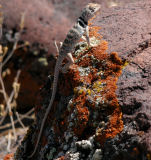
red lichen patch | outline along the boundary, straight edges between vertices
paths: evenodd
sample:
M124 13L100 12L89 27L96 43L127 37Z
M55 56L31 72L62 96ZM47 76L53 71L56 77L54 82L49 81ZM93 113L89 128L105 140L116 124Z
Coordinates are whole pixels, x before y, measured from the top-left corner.
M91 48L93 49L89 52L97 58L97 59L101 60L105 60L108 56L108 53L107 55L106 51L108 48L108 43L105 41L101 41L99 45L93 48Z
M84 91L82 94L78 96L74 99L73 103L76 103L75 109L77 112L77 117L76 115L77 119L77 123L74 127L73 129L76 135L78 135L78 136L82 134L87 125L89 118L89 112L88 108L84 105L85 103L85 99L86 97Z
M91 61L90 57L86 57L82 59L84 60L82 61L81 61L77 64L82 67L86 67L91 65Z
M68 78L70 78L72 83L71 82L73 88L74 87L75 87L79 85L80 83L80 77L78 69L77 71L77 66L73 67L75 68L71 68L73 69L69 71ZM71 75L71 76L70 77L70 75Z
M92 55L100 61L101 62L96 65L102 67L104 73L105 79L102 80L102 83L106 84L103 90L103 97L105 97L105 101L109 108L110 112L110 117L107 128L104 131L103 129L99 135L98 133L98 138L100 142L101 143L106 142L104 141L108 138L112 138L122 131L123 127L122 114L120 107L119 107L115 92L117 87L116 85L118 78L120 75L122 70L122 66L123 64L121 60L118 56L117 53L113 52L109 55L106 53L107 47L108 49L107 42L103 41L101 41L99 45L95 47L94 47L87 53L90 55ZM90 33L91 36L99 37L100 40L102 38L97 34L95 33L97 32L99 28L91 28ZM98 85L97 87L97 90L101 89ZM102 66L102 61L104 61L104 63L103 68ZM93 78L91 78L91 81L93 81Z
M90 32L89 30L89 36L92 37L94 36L98 38L99 39L101 39L103 37L99 34L99 30L102 28L98 26L95 26L91 27L91 21L89 24L89 28Z
M78 86L80 84L80 80L79 82L80 78L79 72L76 68L78 67L74 65L73 64L72 69L68 70L70 71L64 75L62 75L62 79L61 80L59 79L60 80L58 84L59 92L61 94L67 96L70 94L74 87ZM65 84L67 85L64 85Z
M68 105L69 110L62 113L62 120L60 123L59 128L56 124L54 127L55 129L55 133L60 133L67 130L71 123L70 131L71 130L79 137L88 137L92 132L89 133L84 131L91 127L95 135L96 131L96 137L97 141L103 144L107 138L112 138L122 131L123 128L122 113L119 105L117 99L115 92L117 88L116 84L119 77L121 73L123 64L121 60L115 52L111 53L110 55L106 52L108 45L106 41L101 40L101 36L98 33L99 27L91 27L90 32L91 37L95 37L97 43L95 47L87 48L79 54L73 54L76 62L74 66L70 68L69 72L62 76L62 80L60 81L59 86L61 93L66 92L66 95L69 95L70 92L74 93L72 100L72 104ZM100 115L94 119L91 117L90 119L90 115L93 115L93 111L101 114L101 109L105 106L105 113L107 117L110 117L107 123L105 128L100 128L95 124L97 123L99 124L102 120ZM69 118L71 115L75 115L73 119Z
M77 122L78 122L76 126L75 125L73 129L74 133L78 136L82 136L81 135L87 126L87 125L89 118L89 112L87 107L80 108L80 106L77 106L77 112L78 110L77 117L78 115Z
M65 158L66 157L62 156L56 159L57 160L65 160Z
M112 52L108 58L108 60L106 64L106 74L105 72L106 76L110 75L114 75L118 78L121 74L122 70L124 64L118 56L116 52Z
M114 64L115 62L114 60L114 63L110 61L110 62L107 63L111 64L110 67L111 68L107 67L108 70L104 73L106 73L106 79L102 81L105 81L106 85L104 88L104 90L103 94L105 98L109 108L110 108L110 118L108 124L108 125L105 130L104 128L98 135L97 133L97 138L100 143L103 144L107 138L112 138L122 131L123 129L122 113L119 105L118 102L115 92L117 87L116 85L118 78L118 77L121 73L122 64L120 60L119 62L117 58L116 64ZM119 69L116 69L114 68L118 66ZM118 64L121 63L121 65Z
M121 59L119 58L117 53L116 52L112 52L110 55L110 57L109 57L112 62L117 64L121 66L122 64L123 66L123 63Z
M14 154L15 153L9 153L11 154L7 154L4 158L4 160L13 160Z
M113 138L123 130L123 127L122 114L121 110L118 104L116 105L118 106L114 106L115 108L112 114L111 115L106 129L102 129L102 131L100 128L101 132L100 130L99 132L99 127L96 132L96 137L97 141L101 142L99 143L103 145L106 139L111 138Z

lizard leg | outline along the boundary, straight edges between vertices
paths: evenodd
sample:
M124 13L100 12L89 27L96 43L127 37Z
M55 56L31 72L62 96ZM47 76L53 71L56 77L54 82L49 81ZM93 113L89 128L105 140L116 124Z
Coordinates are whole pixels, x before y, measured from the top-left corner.
M56 41L55 39L54 44L55 46L58 54L59 56L59 49Z
M62 46L63 42L60 42L60 49Z
M90 43L89 30L89 26L87 26L86 29L86 39L88 46L89 47L90 47Z
M60 49L58 46L56 40L54 42L58 55L59 53L59 51L62 46L62 45L64 43L60 42Z
M70 65L72 65L74 62L74 60L71 53L67 53L67 56L66 57L68 61L68 63L63 66L62 71L64 73L66 73Z
M86 40L85 36L80 37L85 41L86 41Z

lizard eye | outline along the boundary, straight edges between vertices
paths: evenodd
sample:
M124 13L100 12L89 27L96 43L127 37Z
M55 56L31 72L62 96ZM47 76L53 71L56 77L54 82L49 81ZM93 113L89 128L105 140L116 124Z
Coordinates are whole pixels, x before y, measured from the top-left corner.
M91 7L89 8L91 12L94 12L95 10L96 9Z

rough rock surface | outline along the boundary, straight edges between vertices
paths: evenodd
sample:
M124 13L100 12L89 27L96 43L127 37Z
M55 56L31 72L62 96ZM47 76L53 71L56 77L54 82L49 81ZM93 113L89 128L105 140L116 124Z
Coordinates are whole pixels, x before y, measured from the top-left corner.
M81 42L77 45L76 50L73 54L75 59L75 63L66 74L60 74L58 86L58 90L54 104L46 122L47 127L44 127L44 133L41 138L40 145L38 146L38 150L32 159L36 158L40 160L45 159L54 159L58 158L78 160L87 159L89 160L94 159L101 159L98 157L103 155L101 148L106 140L114 137L121 132L123 128L122 113L115 94L117 80L121 73L123 63L115 52L109 54L106 52L107 48L107 42L102 40L100 35L98 33L98 27L92 27L90 30L91 42L92 48L87 48L86 42ZM35 124L30 128L22 144L18 149L15 155L16 160L27 159L27 157L33 150L42 119L49 102L49 98L51 94L50 85L52 82L52 76L44 87L43 87L39 96L39 104L35 107L36 119Z
M142 144L145 144L140 148L139 149L139 153L143 148L143 146L146 147L151 153L151 137L150 139L151 131L151 107L151 97L150 99L151 91L151 69L150 71L151 65L151 47L148 47L133 57L133 61L125 67L121 76L119 79L118 84L117 94L119 98L119 103L122 108L123 115L123 119L125 124L125 126L129 126L129 130L131 130L131 135L135 137L136 134L140 134L141 138L140 140Z
M100 15L97 20L95 24L101 26L101 34L105 40L107 40L109 44L109 52L113 51L118 52L120 57L128 59L128 58L132 58L136 53L148 47L148 44L151 38L151 18L150 20L151 15L151 11L150 7L151 5L151 1L149 0L144 0L146 1L142 1L135 3L131 3L122 7L118 7L107 9L102 13Z

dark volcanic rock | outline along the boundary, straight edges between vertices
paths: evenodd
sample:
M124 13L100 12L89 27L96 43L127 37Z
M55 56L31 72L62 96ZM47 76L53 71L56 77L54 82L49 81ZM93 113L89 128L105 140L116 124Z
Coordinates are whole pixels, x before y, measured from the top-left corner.
M151 101L151 97L150 99L151 91L151 85L150 81L151 77L151 72L150 67L151 69L151 62L150 64L151 58L151 47L149 47L137 53L135 56L133 54L133 58L130 64L124 68L122 75L119 79L118 83L118 87L117 94L119 98L119 103L122 108L123 114L123 119L127 127L130 123L135 122L135 127L137 131L137 133L137 134L141 132L142 133L141 144L148 146L147 150L151 152L151 137L150 139L151 131ZM136 133L133 133L134 136Z
M144 0L146 1L141 1L137 3L131 3L125 6L121 7L117 7L109 9L106 9L101 12L100 16L96 22L100 27L101 25L101 35L103 35L103 38L109 42L109 52L115 51L118 52L121 57L126 59L130 56L131 56L135 53L140 51L147 47L148 47L149 40L151 39L151 11L150 7L151 5L151 1L149 0Z

